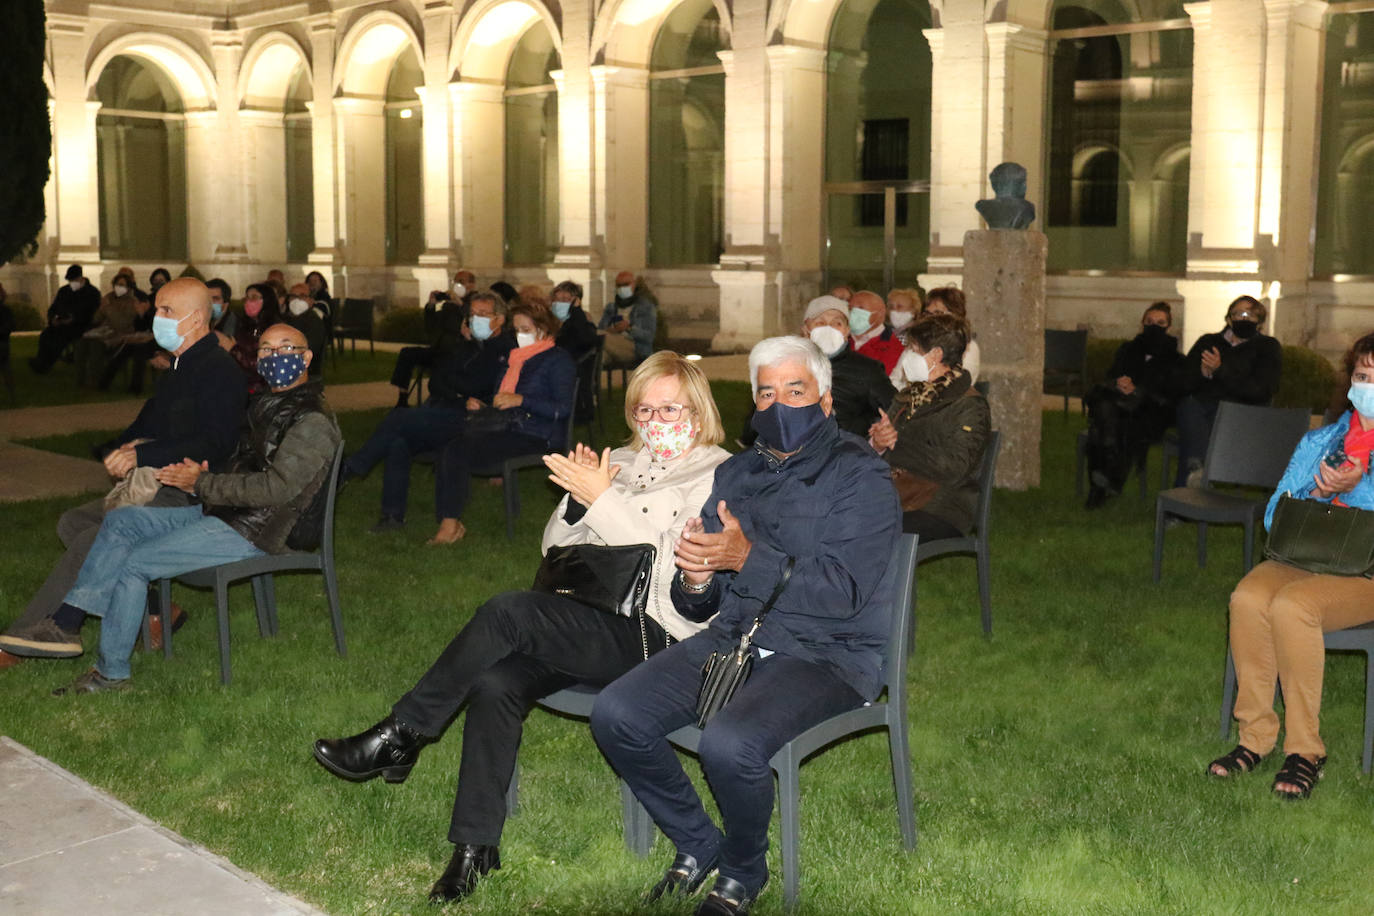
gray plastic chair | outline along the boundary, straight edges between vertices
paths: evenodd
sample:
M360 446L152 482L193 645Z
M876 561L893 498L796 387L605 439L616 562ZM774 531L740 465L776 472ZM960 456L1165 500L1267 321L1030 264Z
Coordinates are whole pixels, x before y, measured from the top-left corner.
M1374 622L1323 634L1326 651L1356 651L1366 653L1366 669L1362 769L1365 774L1371 773L1371 766L1374 762ZM1220 737L1224 742L1230 735L1237 682L1233 658L1228 643L1220 715Z
M544 467L543 458L547 452L541 451L508 458L497 464L472 468L471 473L477 476L502 477L506 524L506 533L508 540L513 540L515 535L515 520L521 513L519 490L519 471L526 468ZM565 453L573 448L577 397L579 382L574 378L569 404L570 409L566 420L563 446L558 450Z
M1305 408L1279 408L1222 402L1216 416L1208 446L1202 488L1178 487L1163 491L1157 496L1152 577L1157 584L1161 577L1165 518L1169 515L1197 523L1197 566L1205 568L1207 524L1240 524L1244 525L1243 572L1248 572L1253 565L1254 538L1270 494L1257 497L1212 489L1215 483L1235 484L1272 490L1277 486L1295 448L1310 426L1310 412Z
M992 615L990 599L990 556L988 536L992 489L1001 442L1000 431L993 430L986 446L979 471L979 495L975 525L971 534L967 536L926 540L921 543L917 555L917 563L948 554L974 554L976 559L983 631L990 636L992 627Z
M222 684L228 685L231 678L228 585L248 577L252 580L259 634L263 638L277 635L279 629L273 581L274 573L317 570L323 577L337 651L340 656L346 656L346 650L335 563L333 534L338 477L341 469L344 444L341 440L335 452L331 470L326 479L326 504L321 546L318 550L309 552L293 551L281 554L259 556L187 572L175 578L187 585L214 588L216 599ZM171 579L164 578L159 581L159 596L163 627L163 649L165 657L172 657ZM149 621L145 612L142 636L145 649L150 645Z
M1044 334L1044 383L1051 386L1056 380L1063 383L1064 413L1067 417L1071 385L1076 385L1081 402L1085 391L1088 330L1067 330L1045 329ZM1081 410L1086 414L1086 405L1081 403Z

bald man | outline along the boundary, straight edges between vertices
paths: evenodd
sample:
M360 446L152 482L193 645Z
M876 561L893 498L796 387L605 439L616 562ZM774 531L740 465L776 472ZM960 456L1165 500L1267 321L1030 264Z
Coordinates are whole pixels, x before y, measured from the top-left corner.
M900 337L888 323L887 306L883 298L868 289L853 293L849 301L849 322L852 348L858 353L882 364L886 373L892 373L906 348Z
M171 356L171 368L160 375L153 394L131 425L105 447L104 464L112 479L121 480L137 467L162 467L187 457L207 464L212 470L221 470L237 443L247 396L244 377L231 356L218 346L216 337L209 332L211 308L209 288L191 277L168 282L158 293L154 332ZM81 654L80 641L58 633L51 619L73 584L106 512L102 498L66 511L57 522L57 535L67 548L20 617L0 638L0 669L16 664L20 653L49 657L70 657ZM183 491L163 486L154 497L152 506L188 506L195 500Z
M620 366L636 366L651 354L657 329L657 306L651 299L637 291L638 277L631 271L620 271L615 278L615 297L606 305L597 327L604 332L604 349L607 365Z
M323 497L340 433L318 383L309 382L308 367L313 357L302 332L287 324L275 324L260 335L256 367L270 388L250 400L247 421L226 472L216 473L188 457L156 470L158 482L197 498L200 504L176 508L132 506L112 510L106 517L76 580L53 620L65 628L75 621L79 640L80 621L87 615L102 617L97 665L55 693L94 693L125 689L131 680L130 656L141 626L149 582L256 556L317 547L325 501Z

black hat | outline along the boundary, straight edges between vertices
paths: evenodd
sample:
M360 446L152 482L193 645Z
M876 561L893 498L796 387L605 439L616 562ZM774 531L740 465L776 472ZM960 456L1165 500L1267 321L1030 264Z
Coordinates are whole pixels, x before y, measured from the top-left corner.
M66 271L65 277L68 281L83 277L83 272L81 266L77 264L72 264Z

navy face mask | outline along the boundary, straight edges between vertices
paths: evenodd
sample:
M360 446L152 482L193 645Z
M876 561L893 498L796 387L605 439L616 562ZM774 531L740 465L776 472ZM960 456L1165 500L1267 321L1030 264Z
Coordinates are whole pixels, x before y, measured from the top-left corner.
M765 443L783 453L794 453L810 440L825 420L826 416L819 402L801 407L790 407L779 402L764 410L756 410L751 421L751 426Z

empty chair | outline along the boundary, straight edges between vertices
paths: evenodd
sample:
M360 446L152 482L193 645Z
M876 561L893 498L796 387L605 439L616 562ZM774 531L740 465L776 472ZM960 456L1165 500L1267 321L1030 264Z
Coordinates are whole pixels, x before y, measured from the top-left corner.
M1272 491L1281 478L1296 445L1310 426L1310 412L1304 408L1278 408L1221 402L1212 430L1201 488L1177 487L1163 491L1157 496L1153 562L1153 581L1160 581L1166 515L1197 522L1197 552L1199 568L1205 566L1207 524L1240 524L1244 525L1243 573L1253 566L1254 532L1264 512L1269 492L1256 496L1216 490L1214 484L1234 484Z
M991 634L992 620L990 597L990 557L988 541L991 495L1001 440L1000 431L993 430L984 452L979 472L979 495L975 525L971 533L965 536L922 541L917 554L917 563L947 554L972 553L976 557L983 630L986 635Z
M1068 411L1068 400L1072 389L1076 389L1081 400L1085 392L1087 344L1088 331L1045 329L1044 334L1044 381L1046 386L1052 389L1056 382L1062 385L1065 416Z
M352 349L356 354L356 343L358 338L365 337L369 344L369 353L375 353L374 336L374 299L344 298L339 319L334 323L333 334L340 349L345 338L352 340Z

